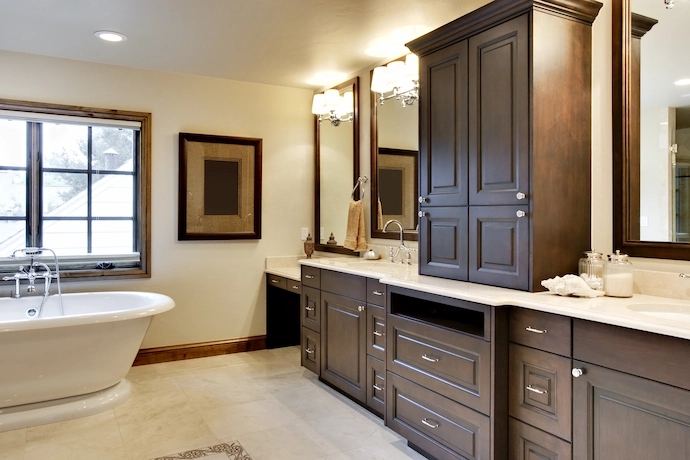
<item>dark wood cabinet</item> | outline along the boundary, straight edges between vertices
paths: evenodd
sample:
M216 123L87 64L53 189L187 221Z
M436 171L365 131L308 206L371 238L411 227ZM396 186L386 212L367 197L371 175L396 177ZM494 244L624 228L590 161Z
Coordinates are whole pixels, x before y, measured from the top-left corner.
M300 322L300 293L301 289L300 282L276 275L267 274L266 279L266 348L274 348L290 346L299 344L301 331Z
M674 460L690 458L690 392L685 390L576 360L573 367L583 370L583 375L573 379L573 421L574 425L573 444L574 458L579 460L610 459L639 459Z
M515 419L511 418L509 425L510 436L509 437L509 460L572 460L572 445L547 433Z
M409 49L420 57L420 219L420 274L527 290L541 290L540 280L576 271L578 258L590 247L591 26L602 4L592 0L575 0L567 3L517 0L497 0L408 44ZM441 214L433 208L445 207Z
M361 402L366 401L366 306L364 302L328 292L322 291L321 296L322 306L321 355L321 378Z

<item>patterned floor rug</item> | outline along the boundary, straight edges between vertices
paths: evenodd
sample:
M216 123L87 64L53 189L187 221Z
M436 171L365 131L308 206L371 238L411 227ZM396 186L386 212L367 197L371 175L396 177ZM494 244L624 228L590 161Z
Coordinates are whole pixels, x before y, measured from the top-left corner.
M220 460L253 460L248 452L237 442L219 444L208 447L204 447L157 458L151 460L174 460L189 459Z

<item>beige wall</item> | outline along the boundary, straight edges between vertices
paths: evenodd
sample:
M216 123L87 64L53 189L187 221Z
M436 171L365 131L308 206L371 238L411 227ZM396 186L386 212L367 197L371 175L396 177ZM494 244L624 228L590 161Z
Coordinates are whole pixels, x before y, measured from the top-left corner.
M64 292L94 290L144 290L167 294L177 302L176 308L155 318L143 344L143 348L245 337L265 334L265 293L263 269L265 256L292 255L301 253L300 227L313 227L313 120L310 110L312 91L95 64L0 51L0 98L152 112L152 279L113 281L106 283L64 283ZM178 132L263 138L262 239L253 241L177 242ZM3 286L0 295L8 295L9 287Z

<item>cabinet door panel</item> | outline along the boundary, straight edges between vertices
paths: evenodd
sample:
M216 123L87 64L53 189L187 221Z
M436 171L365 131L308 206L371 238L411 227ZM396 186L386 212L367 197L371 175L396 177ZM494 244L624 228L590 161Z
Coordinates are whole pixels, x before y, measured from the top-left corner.
M529 197L529 66L528 17L524 15L469 38L469 205L519 204L520 200L515 196L519 191Z
M452 207L450 208L422 208L428 213L420 219L419 258L419 269L421 274L459 280L468 280L467 262L468 250L467 244L468 240L468 207Z
M673 460L690 458L690 392L677 388L582 362L574 362L574 367L584 369L584 375L573 379L573 454L576 459L639 459Z
M367 386L366 390L367 398L367 406L378 415L383 418L385 410L385 405L386 369L385 362L367 355Z
M420 85L423 90L420 100L420 139L425 139L420 145L420 193L428 206L452 206L467 205L467 167L468 163L467 144L467 42L463 41L421 58L420 66Z
M320 372L320 358L321 354L320 349L320 334L309 329L303 326L302 331L301 356L301 365L318 375Z
M321 338L321 378L360 401L365 403L366 397L366 308L365 303L345 297L321 291L322 309Z
M514 206L484 206L469 208L469 281L509 288L529 290L529 216L517 217L517 212L524 208Z
M385 326L386 313L385 308L369 304L367 306L367 354L377 358L382 361L385 361L385 342L386 324Z

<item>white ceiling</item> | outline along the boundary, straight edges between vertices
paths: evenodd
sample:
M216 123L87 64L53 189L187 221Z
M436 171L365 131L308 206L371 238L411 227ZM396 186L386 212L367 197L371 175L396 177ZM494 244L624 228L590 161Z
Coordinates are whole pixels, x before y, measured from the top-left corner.
M368 56L365 52L371 41L404 26L417 25L432 30L488 2L484 0L0 0L0 49L85 61L294 87L315 88L323 85L306 83L318 72L335 71L350 74L380 61L381 57ZM108 43L96 38L92 33L104 29L124 33L129 40L119 43Z

